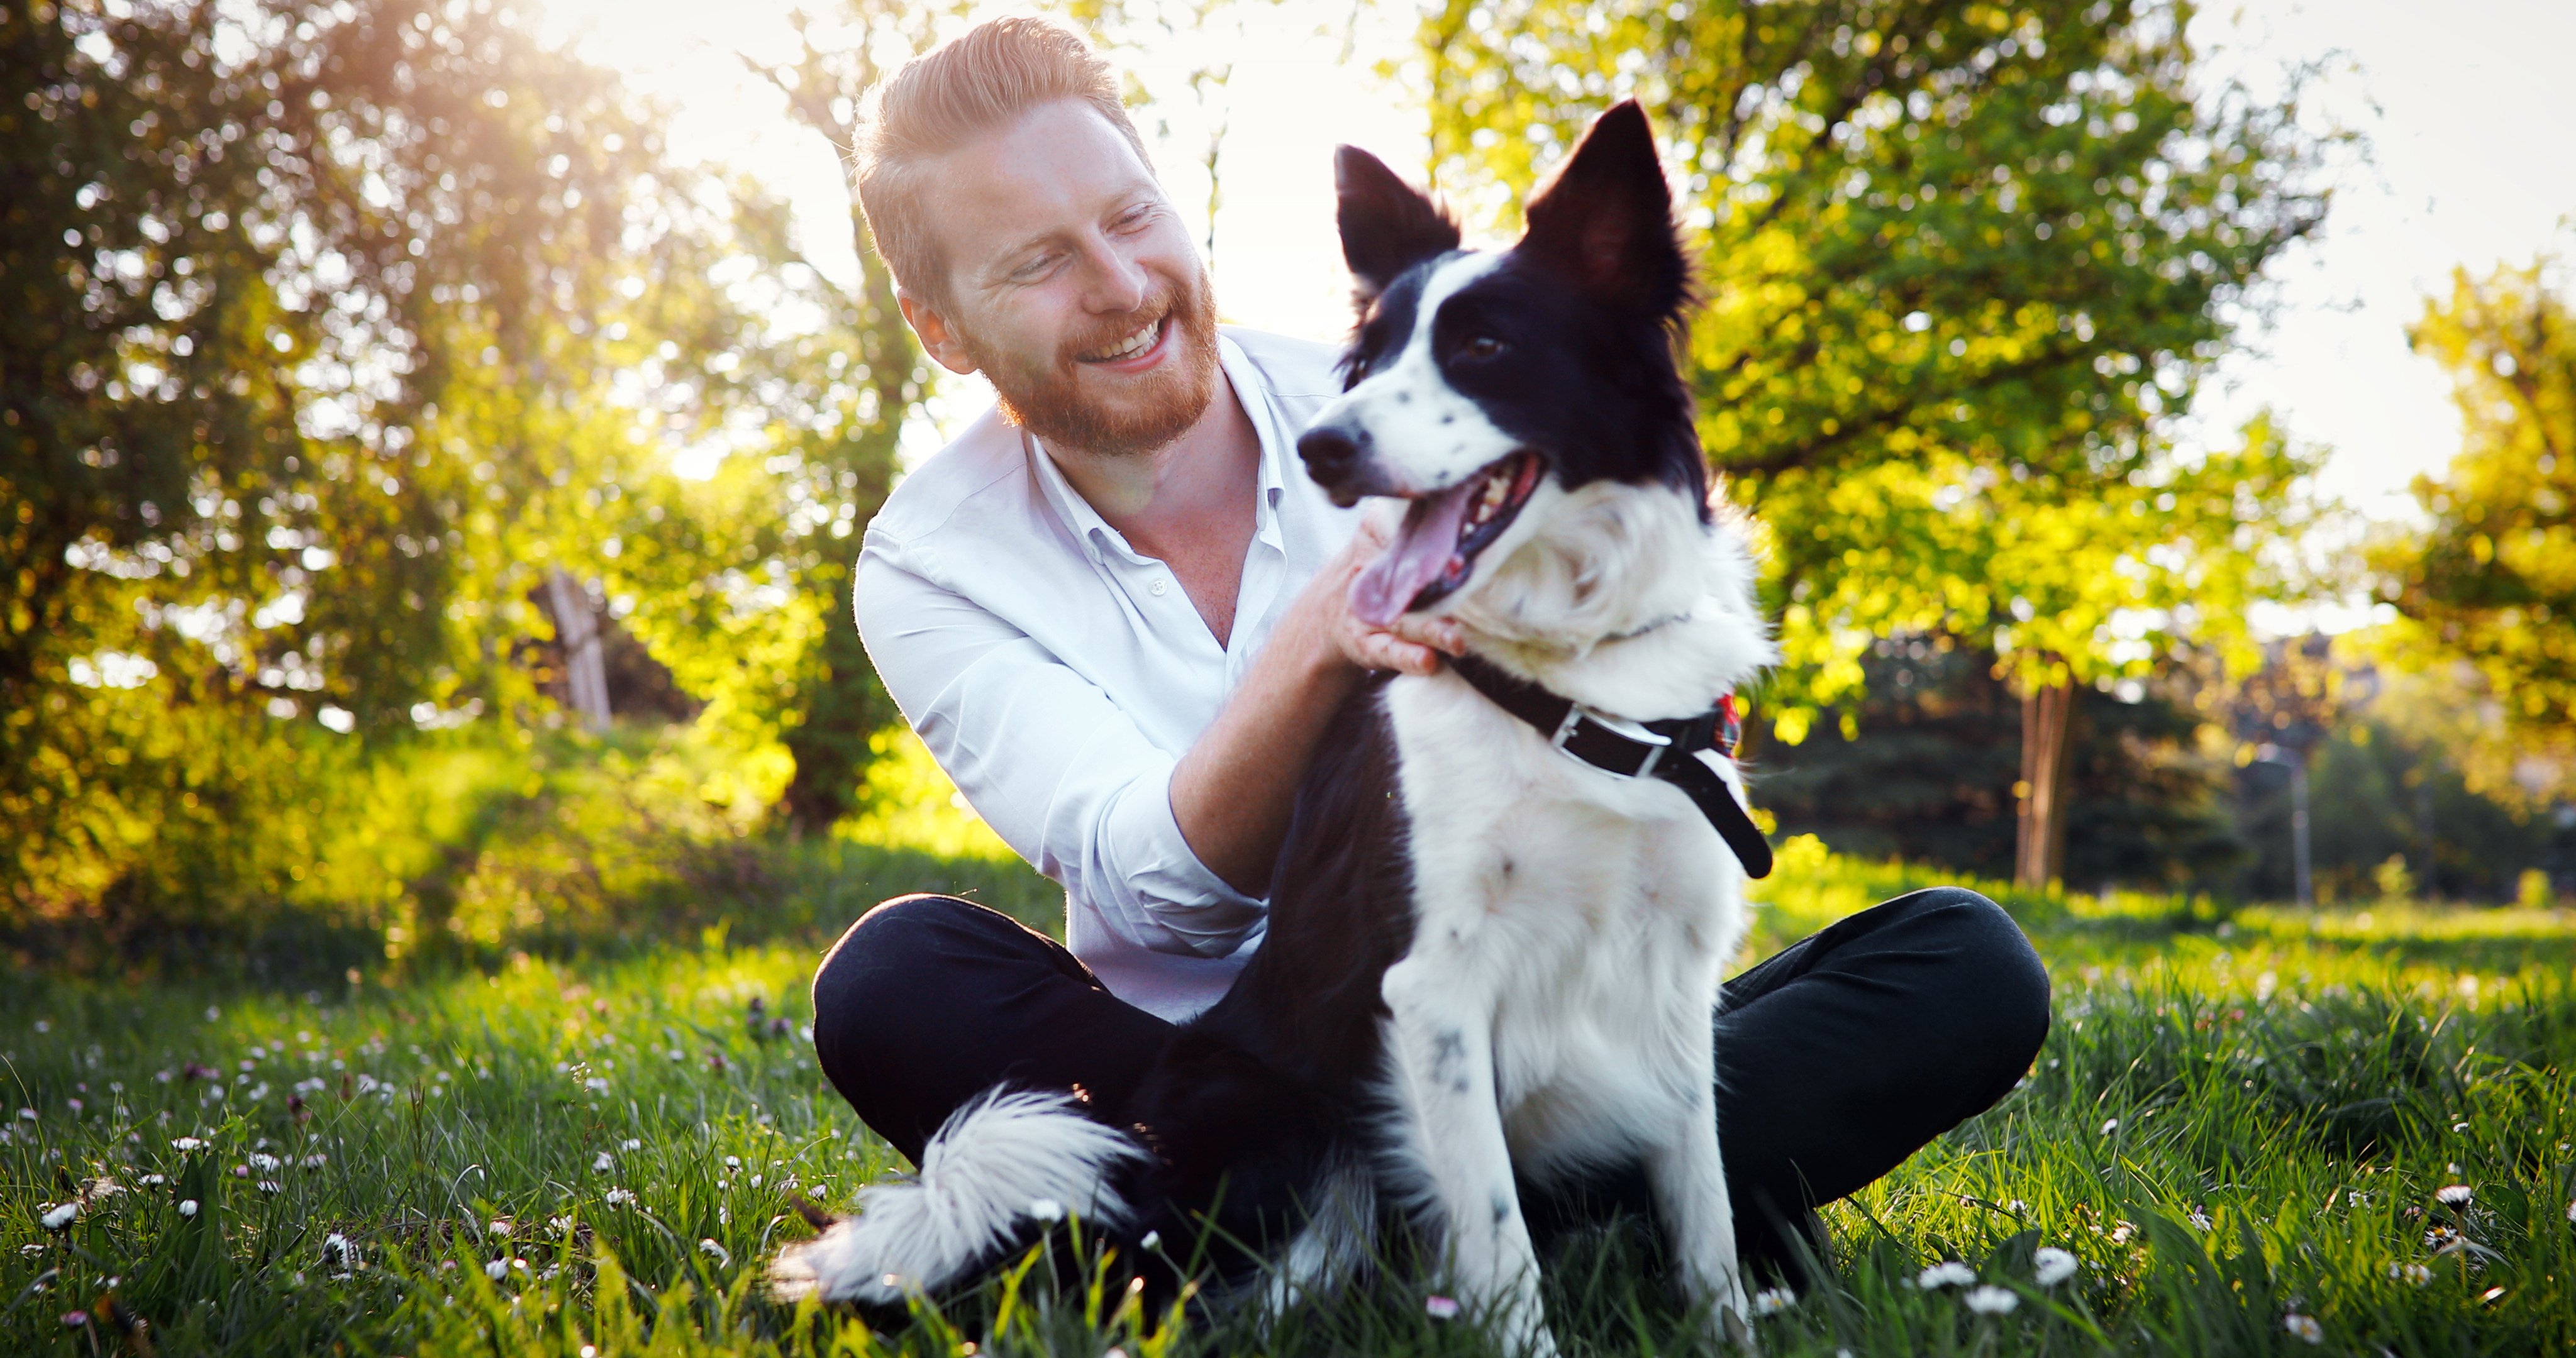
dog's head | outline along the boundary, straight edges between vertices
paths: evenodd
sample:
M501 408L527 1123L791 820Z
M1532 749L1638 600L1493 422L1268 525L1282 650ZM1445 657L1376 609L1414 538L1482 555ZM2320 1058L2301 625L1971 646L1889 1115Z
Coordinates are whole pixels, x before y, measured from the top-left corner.
M1644 113L1631 101L1605 112L1526 210L1526 235L1504 253L1461 252L1457 226L1440 208L1367 153L1345 146L1337 157L1338 216L1346 259L1358 286L1359 324L1345 360L1346 389L1298 442L1310 474L1340 505L1378 495L1411 501L1392 547L1354 583L1352 601L1362 619L1381 625L1467 589L1485 558L1500 562L1530 536L1533 504L1559 501L1599 481L1667 488L1706 512L1707 482L1685 389L1675 367L1673 337L1690 297L1687 260L1671 221L1671 200Z

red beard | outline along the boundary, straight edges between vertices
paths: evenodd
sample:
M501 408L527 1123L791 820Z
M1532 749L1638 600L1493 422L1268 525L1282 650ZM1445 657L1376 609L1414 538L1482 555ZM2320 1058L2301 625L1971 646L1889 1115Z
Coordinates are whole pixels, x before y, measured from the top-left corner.
M1208 409L1217 375L1217 323L1207 276L1202 270L1184 286L1154 297L1133 312L1107 319L1041 361L1031 362L992 349L961 332L961 343L997 391L1003 415L1049 444L1097 456L1124 456L1164 447L1185 432ZM1171 319L1173 359L1142 378L1128 382L1116 401L1085 401L1080 391L1080 354L1102 351L1167 313Z

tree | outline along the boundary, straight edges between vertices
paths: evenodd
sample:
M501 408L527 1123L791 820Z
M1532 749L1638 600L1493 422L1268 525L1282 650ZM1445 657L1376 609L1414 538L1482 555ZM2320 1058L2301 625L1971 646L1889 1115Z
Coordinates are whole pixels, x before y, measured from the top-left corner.
M2482 280L2457 272L2449 301L2431 301L2409 340L2449 369L2462 417L2464 446L2441 478L2419 478L2414 491L2429 521L2420 533L2391 536L2371 553L2379 595L2402 616L2386 639L2389 655L2417 669L2463 664L2479 679L2498 719L2465 751L2473 789L2526 802L2564 795L2576 781L2576 324L2564 263L2545 257L2527 268L2501 268Z
M2112 0L1819 0L1790 4L1450 0L1423 21L1416 70L1431 112L1433 177L1476 216L1497 221L1595 108L1632 94L1656 112L1703 265L1707 303L1687 350L1709 459L1764 525L1786 663L1765 695L1776 737L1795 745L1820 713L1857 697L1873 637L1941 633L1993 653L2026 701L2022 878L2058 875L2065 738L2084 684L2139 672L2186 638L2243 652L2242 597L2284 587L2286 560L2262 550L2302 524L2309 461L2258 424L2240 449L2188 458L2165 438L2163 416L2184 408L2251 302L2265 264L2317 225L2325 199L2307 183L2319 148L2298 128L2295 104L2200 88L2188 6Z
M644 333L646 280L685 295L691 274L666 269L700 229L694 195L611 77L539 42L517 13L491 0L31 5L0 10L0 61L13 96L0 111L0 502L8 503L0 610L0 897L13 917L153 900L218 910L229 899L272 898L310 863L333 777L417 730L475 712L526 722L545 706L513 656L521 638L551 630L533 601L550 569L589 553L588 525L652 449L646 408L695 399L690 386L642 359L670 337Z
M768 336L749 367L758 377L740 389L764 418L764 470L773 493L765 559L812 618L774 723L794 766L781 801L794 827L819 832L858 807L871 736L896 717L854 629L851 592L856 541L893 483L901 427L930 385L925 360L896 304L894 279L873 247L853 185L846 221L861 271L855 292L835 287L803 256L780 209L769 207L741 214L735 247L762 261L758 275L767 293L747 314L801 311L821 317L818 325ZM791 63L743 62L780 93L791 116L841 156L857 141L865 95L890 69L879 57L927 48L942 8L853 0L826 17L799 10L790 16L799 47ZM705 628L683 628L687 636L708 637Z
M1795 748L1778 750L1754 768L1759 802L1777 817L1782 834L1815 833L1839 852L1941 865L1980 876L2009 876L2018 833L2009 790L2016 776L2021 700L1994 672L1993 656L1964 649L1947 637L1880 639L1864 659L1867 675L1854 740L1826 723ZM2130 682L2107 694L2087 691L2085 721L2067 740L2068 820L2063 879L2090 887L2110 882L2157 890L2213 891L2227 886L2243 850L2228 823L2223 790L2229 765L2197 748L2203 722L2171 682Z

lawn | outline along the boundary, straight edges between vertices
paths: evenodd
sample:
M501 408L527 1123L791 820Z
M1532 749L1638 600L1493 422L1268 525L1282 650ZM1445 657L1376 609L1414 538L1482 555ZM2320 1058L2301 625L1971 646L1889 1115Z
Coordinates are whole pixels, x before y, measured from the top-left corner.
M132 1320L160 1354L1085 1353L1489 1351L1472 1318L1438 1319L1406 1278L1259 1327L1244 1314L1144 1317L1113 1292L1006 1282L892 1331L762 1298L758 1269L776 1242L806 1233L790 1199L836 1203L895 1164L820 1081L803 1035L812 962L852 909L940 872L1033 919L1053 909L1043 883L990 859L930 860L839 845L764 910L683 938L428 975L113 984L17 974L0 995L3 1349L11 1354L145 1352ZM2049 959L2058 997L2056 1030L2023 1086L1857 1199L1831 1208L1835 1284L1779 1303L1756 1327L1770 1353L2532 1353L2576 1344L2575 913L2380 905L2321 916L2267 909L2221 914L2165 898L2005 898ZM1693 1333L1623 1230L1574 1241L1552 1264L1556 1330L1574 1353L1687 1352ZM1792 845L1762 898L1760 949L1930 878L1905 868L1833 860L1807 842Z

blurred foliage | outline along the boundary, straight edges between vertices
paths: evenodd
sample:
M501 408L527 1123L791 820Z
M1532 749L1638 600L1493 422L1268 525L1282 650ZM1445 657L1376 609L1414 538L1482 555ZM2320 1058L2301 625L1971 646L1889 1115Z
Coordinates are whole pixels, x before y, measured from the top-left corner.
M849 841L927 853L942 858L1018 864L1017 854L974 812L912 729L900 723L878 731L870 740L871 756L863 798L866 810L836 825L836 835Z
M2424 531L2390 535L2372 555L2381 595L2404 619L2386 636L2388 654L2416 668L2464 664L2494 718L2470 749L2472 780L2482 791L2538 803L2576 791L2576 507L2576 312L2563 261L2545 258L2526 268L2503 267L2482 280L2456 273L2450 299L2432 301L2410 337L2416 349L2438 359L2453 377L2465 445L2442 477L2419 478L2414 489L2430 522Z
M2260 668L2234 676L2205 666L2194 695L2196 704L2236 745L2236 760L2241 765L2285 751L2299 759L2322 742L2377 691L2377 675L2365 667L2356 668L2348 656L2339 656L2331 638L2320 632L2298 637L2278 638L2262 644Z
M1854 706L1856 738L1828 722L1799 747L1771 749L1755 766L1754 799L1777 816L1781 834L1813 834L1840 854L1894 859L1986 878L2009 877L2014 864L2013 785L2019 773L2020 704L1994 672L1993 657L1942 637L1902 637L1880 642L1864 658L1866 693ZM2159 686L2131 684L2114 693L2079 688L2068 777L2072 797L2063 880L2090 886L2114 882L2145 890L2221 891L2246 851L2229 823L2228 764L2200 748L2200 723L2187 702Z
M2562 818L2476 793L2449 749L2408 731L2407 717L2383 700L2317 745L2311 762L2313 870L2320 903L2354 903L2390 898L2514 902L2524 873L2576 877L2576 836ZM2239 828L2258 855L2236 894L2256 900L2289 896L2287 770L2257 762L2242 771Z
M704 726L731 744L717 801L735 811L781 801L792 825L821 830L857 805L870 736L894 717L848 623L847 557L893 476L895 436L921 385L920 363L882 285L845 294L803 259L777 203L669 160L649 109L604 72L536 39L533 20L494 0L269 1L244 6L37 4L0 10L0 66L13 93L0 124L0 551L0 920L13 926L88 914L240 915L299 892L326 826L406 741L475 720L526 734L560 719L540 686L552 620L533 600L551 568L600 584L604 604L678 679ZM681 452L717 468L705 481L673 474Z
M2184 407L2258 297L2262 269L2320 221L2326 199L2311 181L2330 140L2301 127L2295 80L2278 103L2211 81L2185 35L2193 7L2108 0L1819 0L1789 5L1450 0L1423 19L1414 69L1431 111L1434 179L1477 218L1497 221L1594 111L1633 94L1658 116L1709 300L1687 348L1706 449L1766 530L1785 658L1769 696L1776 733L1794 745L1820 710L1857 693L1874 637L1940 631L1994 652L2023 687L2145 674L2180 641L2246 652L2245 604L2305 588L2287 544L2322 511L2308 480L2316 460L2258 420L2237 445L2184 457L2167 442L2160 418Z
M0 113L7 211L0 223L0 483L12 511L0 593L1 893L12 912L50 912L102 885L164 893L170 859L206 862L212 882L260 891L293 876L304 848L291 826L247 836L236 813L309 803L316 760L255 755L309 744L262 722L310 716L370 740L460 703L505 709L529 694L496 654L496 634L529 630L525 583L550 553L526 507L550 484L545 451L598 370L584 333L627 242L652 141L599 74L536 49L505 10L390 1L368 6L28 6L0 16L0 61L17 96ZM203 842L186 842L190 807L226 808ZM172 739L124 739L119 725L168 720Z
M924 890L970 895L1041 928L1060 928L1062 896L950 799L954 791L917 743L880 735L889 756L871 770L875 808L838 836L797 838L764 833L766 803L726 800L739 786L738 749L718 727L622 728L602 738L571 730L537 732L481 723L408 741L398 757L360 761L347 744L316 735L299 757L329 759L327 809L256 807L283 826L299 865L271 908L255 919L197 918L167 907L18 924L7 932L5 952L22 964L69 972L238 973L275 983L318 984L350 969L434 971L458 962L492 965L515 953L606 955L711 931L742 940L835 933L886 897Z

